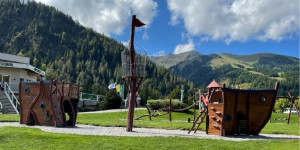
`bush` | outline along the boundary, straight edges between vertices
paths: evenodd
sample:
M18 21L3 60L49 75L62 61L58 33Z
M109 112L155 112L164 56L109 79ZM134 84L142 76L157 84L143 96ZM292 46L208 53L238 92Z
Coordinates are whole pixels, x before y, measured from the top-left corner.
M286 108L289 108L291 103L289 100L290 99L284 98L280 98L280 99L276 101L275 106L275 108L274 108L276 112L284 112L282 111ZM295 100L295 104L298 110L299 110L299 100ZM292 106L293 108L295 107L293 106Z
M120 108L121 103L122 99L121 98L115 91L116 90L110 90L106 93L104 101L100 103L100 106L101 110L110 109L116 109Z
M290 106L290 104L289 100L284 98L280 98L280 99L276 101L275 106L275 108L274 108L276 112L283 112L284 109Z
M148 100L147 102L147 106L150 108L148 109L154 110L158 110L164 108L168 108L169 106L169 101L168 99L166 100ZM187 104L183 103L181 103L177 100L172 100L172 107L173 105L172 109L179 109L183 108L188 107Z

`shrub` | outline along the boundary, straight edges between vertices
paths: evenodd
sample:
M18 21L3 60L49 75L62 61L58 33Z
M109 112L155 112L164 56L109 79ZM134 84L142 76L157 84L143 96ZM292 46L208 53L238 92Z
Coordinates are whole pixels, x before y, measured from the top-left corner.
M290 104L289 99L283 98L279 98L279 100L277 100L275 104L275 108L274 108L276 112L283 112L284 109L290 107L291 102Z
M277 112L284 112L282 111L286 108L289 108L291 103L291 101L289 99L285 98L278 98L280 99L276 101L274 110ZM294 101L294 103L296 106L299 111L299 109L300 105L299 100L300 99L298 99ZM292 106L293 108L295 107L293 106Z
M110 90L106 93L104 101L100 103L100 106L101 110L110 109L116 109L120 108L121 103L122 99L121 98L115 91L116 90Z
M169 99L165 100L148 100L147 102L147 106L150 108L148 109L154 110L158 110L164 108L168 108L169 106ZM173 105L172 109L179 109L187 107L187 104L183 103L181 103L177 100L172 100L172 107Z

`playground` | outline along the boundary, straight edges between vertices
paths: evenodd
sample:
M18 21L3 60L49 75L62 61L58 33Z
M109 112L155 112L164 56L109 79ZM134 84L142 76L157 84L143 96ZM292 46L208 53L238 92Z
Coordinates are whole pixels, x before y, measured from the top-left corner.
M19 99L20 109L15 109L19 115L0 114L0 147L4 149L117 149L214 149L299 149L299 142L300 138L299 125L300 119L299 112L294 101L294 97L288 94L291 102L288 114L280 113L273 113L279 83L276 83L274 89L250 90L244 90L239 88L233 89L227 88L225 84L220 85L214 80L207 87L207 91L201 92L193 92L193 105L181 107L183 95L181 93L181 103L171 99L164 100L164 105L160 104L156 108L148 101L144 108L137 108L138 98L138 91L145 77L146 57L146 51L136 52L134 48L134 29L144 25L133 14L130 40L128 50L124 50L121 55L122 59L122 78L128 93L128 99L120 109L104 111L78 113L78 105L80 98L80 84L66 83L57 79L51 81L23 82L19 83ZM298 114L290 114L293 106ZM95 98L100 101L100 97Z
M245 148L256 149L258 144L263 149L299 149L299 141L300 137L298 121L296 114L292 114L289 126L286 121L282 121L274 120L274 118L280 118L287 117L288 114L278 113L273 113L271 120L261 132L260 136L224 136L208 135L204 132L205 128L204 124L200 126L200 132L187 134L188 130L192 124L188 122L186 118L193 116L192 110L186 113L172 113L172 121L169 121L169 115L153 118L150 122L147 117L139 120L135 120L133 132L126 132L126 120L120 116L126 116L126 112L120 109L91 113L79 113L77 119L77 123L75 127L63 127L59 128L50 126L27 126L19 123L19 115L9 115L1 114L0 121L0 129L3 141L0 145L3 148L14 148L18 149L34 147L35 149L56 147L59 149L65 149L64 145L68 144L69 149L75 148L88 149L97 149L101 148L118 149L180 149L184 148L187 149L204 148L241 149ZM137 109L134 114L143 114L148 111L144 109ZM15 141L23 141L22 143Z

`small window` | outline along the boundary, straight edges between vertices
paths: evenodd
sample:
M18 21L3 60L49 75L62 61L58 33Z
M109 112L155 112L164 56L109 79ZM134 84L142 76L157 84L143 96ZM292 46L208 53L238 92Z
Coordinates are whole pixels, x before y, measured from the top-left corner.
M262 104L263 103L266 101L266 97L263 95L262 94L259 98L259 100Z
M27 95L30 91L29 87L26 87L24 91Z
M232 115L228 113L228 114L225 115L225 119L228 123L229 122L232 120Z
M42 102L40 104L40 109L44 110L45 108L45 104L46 103Z

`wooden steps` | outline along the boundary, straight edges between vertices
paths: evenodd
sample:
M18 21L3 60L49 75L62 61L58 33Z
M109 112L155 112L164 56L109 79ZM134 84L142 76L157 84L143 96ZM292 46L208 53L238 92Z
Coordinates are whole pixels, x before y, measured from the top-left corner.
M17 114L9 100L6 95L4 91L0 91L0 102L1 102L4 109L6 109L8 114ZM1 114L3 112L1 111L0 111Z
M207 108L205 105L205 108L201 111L199 115L196 119L197 120L194 120L193 124L189 131L187 132L190 133L193 129L195 134L196 132L199 128L200 126L207 114ZM196 124L198 124L196 128L195 130L194 128ZM200 122L198 122L199 120L200 118Z

